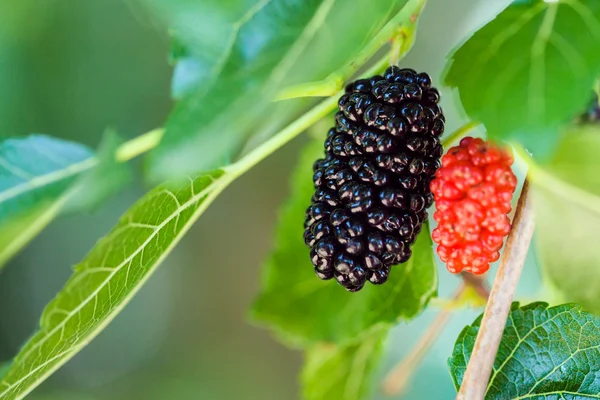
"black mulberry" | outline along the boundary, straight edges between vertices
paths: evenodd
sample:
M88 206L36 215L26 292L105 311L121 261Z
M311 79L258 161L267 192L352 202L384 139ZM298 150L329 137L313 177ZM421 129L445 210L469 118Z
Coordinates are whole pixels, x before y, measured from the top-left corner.
M427 74L391 66L380 76L355 81L346 87L346 92L339 100L335 127L328 132L325 142L325 158L317 160L314 165L315 192L306 214L304 240L310 248L310 256L318 277L325 280L334 278L349 291L359 291L368 280L375 285L387 282L391 266L408 261L411 255L411 247L428 215L427 210L434 202L429 186L438 168L443 151L439 137L443 134L445 120L438 103L440 96Z

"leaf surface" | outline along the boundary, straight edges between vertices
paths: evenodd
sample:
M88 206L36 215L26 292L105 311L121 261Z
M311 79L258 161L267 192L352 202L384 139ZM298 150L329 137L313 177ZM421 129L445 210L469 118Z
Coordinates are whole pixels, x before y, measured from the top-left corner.
M534 303L521 307L514 303L506 325L495 362L485 398L489 400L498 399L596 399L600 397L600 382L597 378L600 374L600 318L584 311L577 305L571 303L550 308L547 303ZM481 316L470 326L465 327L457 339L452 356L449 360L450 371L457 390L462 380L481 324Z
M273 133L306 106L306 102L294 100L274 105L272 100L277 92L287 85L322 80L352 60L386 23L405 4L407 0L392 0L377 2L370 0L261 0L228 2L218 1L150 0L163 16L164 15L175 34L177 42L173 57L178 60L172 92L180 99L166 123L166 133L159 148L153 152L150 172L153 177L163 179L226 165L236 158L249 136L262 131Z
M560 292L565 300L580 303L589 311L600 312L600 249L597 238L600 237L600 160L597 155L600 150L600 131L598 127L589 126L571 129L566 133L558 151L544 167L533 165L530 175L533 186L534 202L536 217L536 244L539 261L545 272L545 275Z
M600 41L600 2L593 0L562 0L558 1L526 0L516 1L459 47L452 56L446 76L446 84L457 89L464 108L470 117L485 124L489 136L500 139L516 139L537 155L548 155L558 141L560 127L585 110L592 93L594 81L600 74L600 53L597 46Z

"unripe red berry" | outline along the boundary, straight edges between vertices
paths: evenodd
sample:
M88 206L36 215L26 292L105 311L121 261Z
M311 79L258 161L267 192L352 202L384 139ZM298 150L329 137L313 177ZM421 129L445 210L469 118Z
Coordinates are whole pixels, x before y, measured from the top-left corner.
M490 263L497 261L504 239L510 231L510 222L507 215L511 210L511 200L518 181L511 169L513 157L509 150L498 147L491 143L478 138L466 137L456 146L450 149L442 159L442 167L437 171L435 179L431 183L431 190L434 196L437 209L433 217L438 223L438 227L432 231L432 240L438 244L437 252L451 273L470 272L476 274L483 274L489 269Z

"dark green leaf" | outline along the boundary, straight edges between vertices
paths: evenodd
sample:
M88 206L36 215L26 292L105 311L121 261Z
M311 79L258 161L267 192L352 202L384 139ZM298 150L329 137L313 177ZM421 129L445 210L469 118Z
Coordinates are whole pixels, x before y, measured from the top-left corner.
M381 2L369 0L254 0L250 5L246 2L205 1L192 3L184 0L150 0L167 19L178 39L187 49L182 66L177 68L174 86L176 96L183 95L167 122L165 136L160 146L153 154L150 172L154 177L165 178L225 165L235 158L248 136L266 129L274 132L273 126L281 126L306 105L302 101L292 101L275 107L271 101L279 90L288 85L324 79L354 58L365 45L404 4L407 0L392 0Z
M0 267L55 217L67 200L69 189L77 178L97 164L92 151L82 145L57 139L42 135L32 135L21 139L8 139L0 143Z
M160 186L149 193L128 210L111 232L99 241L82 262L75 267L75 272L53 301L48 304L41 317L40 328L21 350L0 382L0 400L21 399L92 340L123 308L141 287L201 214L234 177L219 170L174 184Z
M518 304L514 303L506 325L495 362L485 398L489 400L520 399L597 399L600 392L600 384L597 378L600 371L600 318L582 311L578 305L570 304L550 307L545 303L535 303L519 308ZM481 321L480 316L471 326L467 326L458 337L452 356L449 360L450 371L457 389L462 381L466 367L471 354Z
M531 0L515 2L504 11L499 16L477 32L453 54L446 80L446 84L457 88L464 107L470 117L484 123L490 136L503 139L515 138L535 153L548 153L556 143L560 126L568 122L584 110L591 95L594 81L600 73L600 53L597 46L600 41L600 3L596 0L580 0L556 1Z
M297 345L305 345L321 341L343 343L382 325L391 326L401 319L410 319L420 312L437 290L437 273L433 259L432 242L426 225L413 248L413 256L409 262L393 267L389 281L383 286L367 285L361 292L349 293L334 281L323 282L316 277L309 256L309 252L303 241L303 230L304 214L314 190L312 182L312 163L323 155L322 142L320 138L312 141L304 150L293 178L293 191L290 199L284 208L276 234L275 249L265 267L263 290L252 310L254 318L274 328L285 340Z
M341 347L331 344L318 344L307 351L305 363L302 374L303 399L308 400L357 400L366 399L374 386L374 379L382 358L384 344L389 330L383 329L371 334L355 344L351 344Z
M533 167L530 174L534 189L534 197L537 226L536 238L539 260L546 273L544 274L560 292L565 300L580 303L588 310L600 312L600 249L597 238L600 237L600 157L600 127L585 127L572 130L568 132L559 150L544 169L538 166Z

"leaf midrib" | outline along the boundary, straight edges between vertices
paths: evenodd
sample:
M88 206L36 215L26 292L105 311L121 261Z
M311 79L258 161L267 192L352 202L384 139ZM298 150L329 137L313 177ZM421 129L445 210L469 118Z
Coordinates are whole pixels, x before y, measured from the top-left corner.
M72 164L65 168L58 169L46 174L36 176L20 184L13 186L7 190L0 192L0 205L5 202L25 193L57 182L69 178L94 167L97 163L97 159L92 156L82 161Z
M530 69L528 95L529 118L533 119L541 117L544 115L546 107L543 96L536 95L536 93L543 93L545 89L546 76L545 73L546 67L544 59L549 39L552 33L554 23L556 19L559 3L549 3L545 14L535 38L532 44L530 54Z

